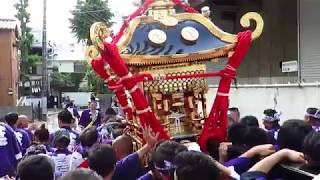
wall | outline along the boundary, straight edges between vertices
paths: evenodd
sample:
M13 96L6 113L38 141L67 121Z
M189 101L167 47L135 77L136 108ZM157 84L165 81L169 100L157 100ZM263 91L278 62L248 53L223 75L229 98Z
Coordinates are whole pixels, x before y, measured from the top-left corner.
M320 13L319 9L320 5L320 0L300 0L300 43L301 69L301 75L302 81L309 82L320 82L320 45L319 47L320 38L319 34L320 30L320 26L319 19Z
M73 73L74 71L74 62L71 61L69 62L70 61L66 62L61 61L57 62L58 64L58 70L61 74L62 72L66 73Z
M302 119L304 116L306 108L311 107L316 107L320 108L320 83L316 86L310 87L281 87L281 85L278 87L265 87L261 86L249 87L243 87L236 89L232 88L230 95L230 107L234 106L239 108L242 116L248 115L252 115L257 116L260 120L263 116L263 110L267 108L274 108L274 97L277 96L277 104L276 109L280 110L282 114L281 118L285 120L287 119L296 118ZM209 111L212 105L216 92L217 88L210 88L207 96L208 98L207 100L208 104L207 106Z
M289 82L297 82L297 73L286 74L281 72L280 65L281 61L297 60L298 49L297 48L297 5L296 0L262 0L260 7L256 8L253 6L249 6L246 4L254 3L254 1L248 1L242 4L242 13L239 13L238 22L240 21L241 15L249 11L256 10L262 15L265 24L263 33L260 38L253 42L251 49L248 55L241 66L238 72L238 79L239 83L260 84L271 84L278 83L285 84Z
M10 30L0 30L0 84L0 106L11 106L16 105L18 90L17 91L18 72L18 68L16 56L15 47L13 47L13 45L15 38L14 31ZM8 94L8 88L12 88L13 95Z
M11 85L13 94L12 95L13 101L11 105L15 106L17 104L18 98L18 94L19 94L18 90L19 76L20 75L19 68L20 65L18 59L18 43L16 40L16 35L13 30L13 32L11 34L11 44L10 44L12 48L11 51L11 57L10 62L11 60L11 65L12 71L11 69L12 74L12 78Z
M32 118L32 107L30 106L17 107L5 106L1 106L0 109L0 119L2 119L7 113L12 112L17 112L18 114L22 114L26 115L30 118Z
M261 37L253 42L249 53L239 69L237 78L239 83L244 84L272 84L276 83L285 84L289 82L293 83L298 80L298 76L297 72L291 73L282 73L280 67L281 60L282 61L298 60L297 29L297 0L247 0L229 1L234 3L228 5L227 1L211 0L206 2L211 6L212 14L212 19L215 24L225 31L235 34L243 30L240 26L240 18L246 13L252 11L258 12L264 19L265 26ZM222 20L221 17L221 13L235 12L237 18ZM218 66L222 63L214 63L209 66ZM219 5L219 2L226 2L222 5ZM229 23L233 20L233 24Z

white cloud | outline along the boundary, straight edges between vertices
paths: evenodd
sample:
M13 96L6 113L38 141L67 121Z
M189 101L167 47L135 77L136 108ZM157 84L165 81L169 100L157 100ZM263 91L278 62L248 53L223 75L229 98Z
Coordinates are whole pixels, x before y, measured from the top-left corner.
M0 0L0 18L14 18L14 16L16 12L15 8L14 7L14 2L15 4L16 0Z

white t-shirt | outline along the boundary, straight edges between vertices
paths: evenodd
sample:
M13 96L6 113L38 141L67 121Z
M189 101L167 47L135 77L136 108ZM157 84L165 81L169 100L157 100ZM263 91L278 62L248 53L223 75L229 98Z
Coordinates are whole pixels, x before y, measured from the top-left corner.
M77 152L73 152L72 154L55 154L51 156L51 158L54 162L55 166L55 170L57 173L62 175L66 173L71 170L76 169L84 160L81 154Z

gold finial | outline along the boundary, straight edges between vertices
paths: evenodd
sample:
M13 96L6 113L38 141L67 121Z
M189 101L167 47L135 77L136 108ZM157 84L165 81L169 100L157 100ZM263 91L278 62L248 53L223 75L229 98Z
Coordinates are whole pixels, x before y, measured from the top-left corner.
M175 14L174 3L170 0L154 0L154 1L150 6L150 8L148 12L148 16L152 16L155 20L159 20L160 21L171 15Z

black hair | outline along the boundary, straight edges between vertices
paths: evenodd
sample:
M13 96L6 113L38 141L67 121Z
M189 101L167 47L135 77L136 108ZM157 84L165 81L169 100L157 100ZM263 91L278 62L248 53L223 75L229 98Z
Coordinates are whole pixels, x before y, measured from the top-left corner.
M43 124L34 132L34 136L38 138L37 139L42 143L50 141L49 140L50 134L48 130L45 126L45 124Z
M118 114L116 112L113 108L109 107L107 110L106 108L105 115L114 115L114 116Z
M276 110L272 109L265 109L263 113L264 114L267 116L274 117L274 115L278 113Z
M110 145L98 144L100 145L96 145L89 153L89 155L88 160L90 169L91 169L97 172L100 176L105 177L107 176L113 171L116 164L116 156L115 152Z
M117 137L122 135L123 133L123 128L119 128L121 127L117 128L116 128L112 130L112 135L114 139L117 138Z
M314 115L318 110L319 109L312 107L308 107L310 108L307 108L306 112L312 115Z
M187 147L181 144L174 141L164 141L158 145L152 155L152 160L154 164L154 166L162 168L166 167L165 166L165 161L172 162L173 164L175 156L179 153L184 151L188 151Z
M74 107L74 103L73 102L69 102L71 103L66 104L65 109L71 108Z
M232 108L228 108L228 112L229 111L233 113L236 113L239 118L240 116L240 112L238 108L236 107L230 107ZM235 119L231 116L228 114L228 122L230 127L233 123L235 123L236 119Z
M232 108L228 108L228 110L234 112L238 112L239 114L239 109L236 107L230 107Z
M250 116L246 116L242 118L241 117L240 123L246 125L246 126L255 127L259 127L259 123L257 118L255 116L249 115Z
M98 139L99 135L98 136L98 132L95 127L91 127L86 129L81 133L80 138L81 145L86 147L90 147L96 143Z
M96 97L93 95L91 95L90 100L92 101L96 101Z
M268 142L268 137L266 132L262 129L258 127L248 127L244 133L244 144L247 148L251 148L258 145L267 144Z
M18 119L18 114L13 112L9 112L11 113L6 114L4 118L6 122L9 126L14 126L16 123Z
M27 149L25 154L22 159L28 158L29 156L43 154L47 154L46 146L41 144L31 144Z
M69 146L70 142L70 134L68 130L64 129L59 129L61 130L56 131L54 135L54 146L59 149L65 149Z
M230 145L229 147L228 145L227 153L227 157L226 161L228 161L235 158L239 157L240 155L244 153L248 150L250 149L243 145Z
M198 152L193 152L189 151L191 152L183 152L179 153L175 159L176 171L177 178L180 180L192 180L196 179L207 180L214 180L219 178L219 171L215 164L213 159L206 155L202 153Z
M303 120L292 119L287 121L281 126L278 134L277 143L280 147L281 149L286 148L298 151L301 151L301 149L304 139L307 135L308 134L313 131L312 127L304 122Z
M305 137L302 148L302 152L309 158L313 161L319 163L318 165L320 166L320 155L319 151L320 147L320 132L311 132Z
M55 142L55 147L61 149L65 149L69 146L70 142L70 140L66 138L62 138L56 141Z
M81 169L76 169L68 172L61 178L59 179L62 180L104 180L98 174L93 171L89 169L79 168Z
M67 124L71 124L72 122L73 117L71 113L67 110L62 110L62 111L58 113L58 120L59 120L63 123Z
M239 123L235 123L231 125L228 130L228 140L234 145L241 145L245 143L244 134L244 132L248 129L246 128L248 127L243 124Z
M231 143L232 141L232 145L227 148L228 155L227 159L229 160L237 157L246 151L253 147L257 145L265 144L268 142L268 138L266 132L262 129L258 127L250 127L245 125L241 123L235 123L229 128L228 133L228 138Z
M18 175L20 178L20 180L47 180L54 180L54 167L51 161L48 157L41 155L32 155L21 161L18 165L17 171Z
M302 146L302 152L303 152L305 157L308 162L308 164L302 167L302 169L308 172L315 174L319 174L320 172L320 156L319 152L320 144L320 132L311 132L305 137L304 142Z
M220 144L213 138L209 138L206 143L206 147L209 155L213 158L215 159L219 159L219 146Z

